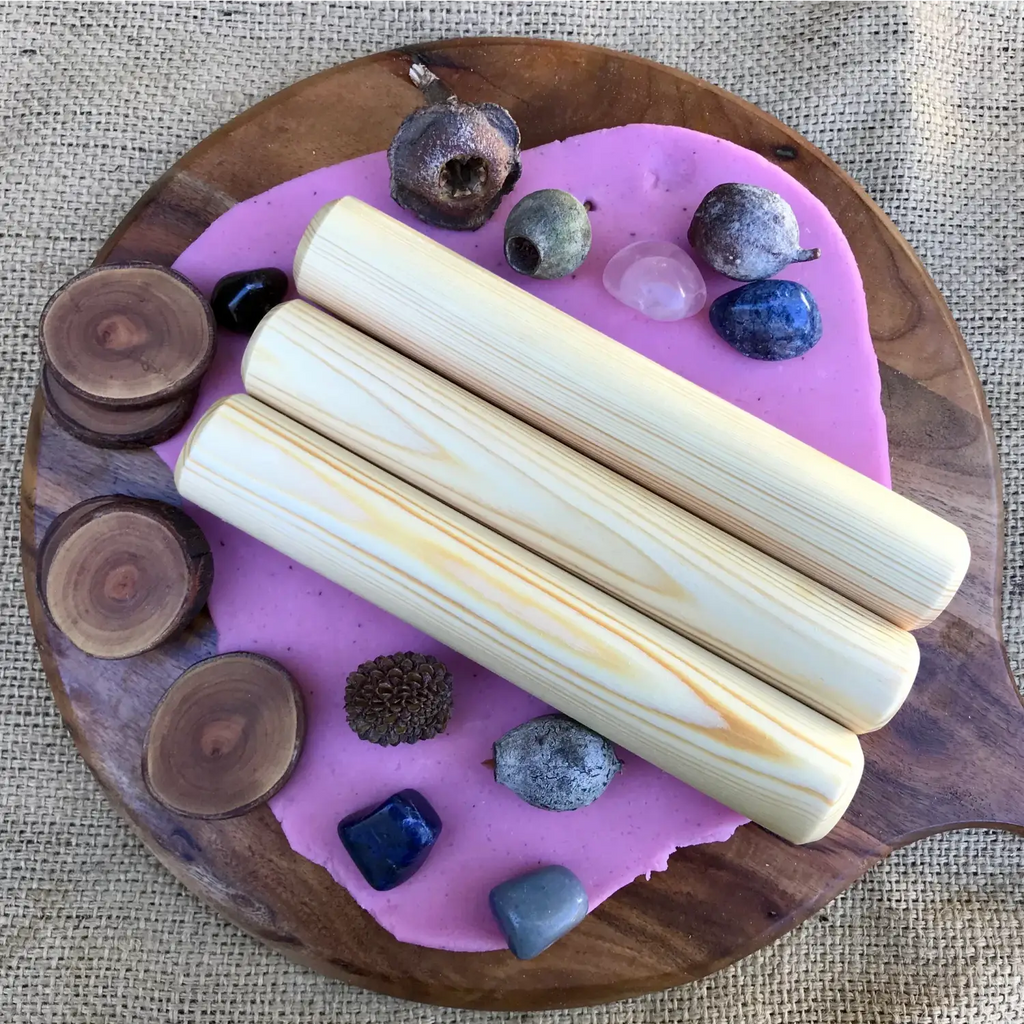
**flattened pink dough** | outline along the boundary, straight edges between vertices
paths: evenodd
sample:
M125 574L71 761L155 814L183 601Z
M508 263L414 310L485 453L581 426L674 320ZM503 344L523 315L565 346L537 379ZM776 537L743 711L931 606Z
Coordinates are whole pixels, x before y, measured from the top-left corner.
M428 229L389 200L387 162L382 152L313 172L239 204L215 222L174 264L208 295L219 276L237 270L276 265L291 274L293 255L304 228L317 210L330 199L352 194L417 228L565 311L888 486L888 453L877 366L871 343L861 280L847 241L823 205L785 173L750 151L710 136L675 127L632 125L549 144L523 154L523 178L489 224L475 234ZM458 951L486 951L505 945L488 911L487 891L500 881L541 864L563 863L581 877L593 908L633 879L664 868L676 847L727 839L744 819L638 758L623 752L624 769L597 803L576 812L556 813L531 808L496 783L485 765L495 740L510 728L548 709L545 705L401 622L199 510L192 509L214 548L217 575L209 602L222 651L252 650L278 659L294 673L305 695L310 726L299 768L270 805L294 850L325 867L381 925L402 941ZM705 311L691 320L658 324L612 299L601 285L602 270L613 253L633 241L656 237L683 245L692 210L711 187L728 180L754 183L779 191L797 212L803 246L820 246L821 260L790 267L781 276L807 284L819 303L825 330L821 342L804 358L767 364L741 357L715 336ZM385 749L357 740L345 722L343 695L347 672L377 654L412 649L435 654L449 665L456 679L452 722L445 736L415 745ZM408 786L422 790L445 823L442 837L422 872L394 891L379 894L366 885L336 837L338 819ZM516 198L542 187L560 187L593 204L593 250L576 276L560 281L532 281L508 271L502 256L503 223ZM222 332L217 360L205 378L193 423L216 398L241 390L239 367L245 340ZM185 430L156 450L172 467L188 434ZM735 285L707 269L709 301Z

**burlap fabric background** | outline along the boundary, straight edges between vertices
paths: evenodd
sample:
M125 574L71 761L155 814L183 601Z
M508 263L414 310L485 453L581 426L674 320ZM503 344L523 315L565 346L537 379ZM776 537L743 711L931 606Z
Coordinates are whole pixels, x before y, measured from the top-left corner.
M25 427L36 378L35 321L46 295L89 262L102 241L149 183L201 138L256 101L317 69L396 44L456 35L513 34L560 37L622 48L684 69L737 92L793 125L857 177L902 229L944 292L972 350L992 407L1006 479L1007 557L1005 596L1007 640L1018 676L1024 649L1022 530L1024 355L1024 135L1024 9L1023 5L630 3L248 5L111 3L0 5L0 485L3 491L0 634L0 1019L13 1022L320 1022L325 1021L482 1022L490 1016L410 1005L322 979L273 955L201 906L163 871L114 815L63 731L37 660L21 591L16 504ZM607 1024L688 1021L803 1024L862 1022L1024 1023L1024 841L1001 834L977 833L934 838L898 854L807 925L774 947L701 984L595 1010L539 1015L544 1024L591 1020Z

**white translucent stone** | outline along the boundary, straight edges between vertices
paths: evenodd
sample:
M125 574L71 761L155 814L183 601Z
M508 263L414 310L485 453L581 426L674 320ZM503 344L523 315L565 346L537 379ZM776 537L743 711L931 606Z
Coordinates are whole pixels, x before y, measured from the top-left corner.
M618 252L608 263L603 274L603 285L614 298L657 321L674 321L693 316L704 307L707 297L706 286L697 264L678 246L667 241L649 240L630 244Z

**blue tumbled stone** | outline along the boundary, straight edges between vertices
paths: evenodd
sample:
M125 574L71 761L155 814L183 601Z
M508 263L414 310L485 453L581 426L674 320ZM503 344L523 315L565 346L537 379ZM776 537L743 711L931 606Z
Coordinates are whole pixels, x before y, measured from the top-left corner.
M760 280L727 292L713 302L709 311L710 324L722 338L743 355L758 359L774 361L789 359L803 354L816 344L822 333L821 316L815 300L806 287L795 282L782 280Z
M502 883L491 890L489 899L491 909L512 953L521 960L534 958L579 924L588 913L588 898L582 883L570 870L562 866L552 865L532 871Z
M390 890L411 878L425 862L442 829L442 822L430 803L417 790L407 789L393 795L379 805L347 816L338 824L338 834L343 844L369 885L380 891Z

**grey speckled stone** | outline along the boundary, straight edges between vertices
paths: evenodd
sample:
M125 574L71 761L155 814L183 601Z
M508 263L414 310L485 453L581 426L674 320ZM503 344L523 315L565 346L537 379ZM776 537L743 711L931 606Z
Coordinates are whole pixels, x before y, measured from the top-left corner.
M509 731L494 745L495 779L533 806L556 811L574 810L588 805L599 797L622 767L611 743L599 734L562 714L551 714L533 719Z
M552 864L501 883L492 890L489 897L491 909L513 954L521 960L533 959L585 919L589 909L587 893L580 881L568 868Z

